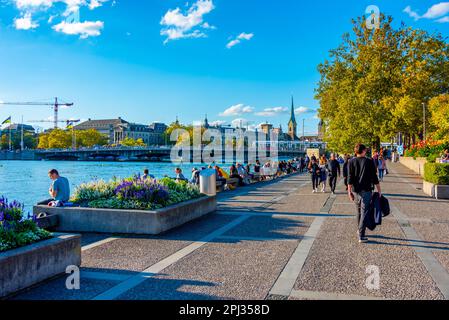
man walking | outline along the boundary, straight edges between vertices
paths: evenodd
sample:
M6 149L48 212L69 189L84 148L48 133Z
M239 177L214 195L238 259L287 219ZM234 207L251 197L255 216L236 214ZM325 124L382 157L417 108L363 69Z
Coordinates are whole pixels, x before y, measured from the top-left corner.
M357 212L358 234L360 243L366 243L368 240L365 234L366 230L366 224L370 208L373 190L374 185L381 197L381 189L377 175L376 169L373 160L366 157L367 149L363 144L356 144L355 151L356 157L349 162L348 191L349 198L356 204Z
M337 180L341 175L341 171L340 164L336 158L335 154L333 153L332 153L328 164L329 176L329 182L332 194L335 194L336 184L337 186Z

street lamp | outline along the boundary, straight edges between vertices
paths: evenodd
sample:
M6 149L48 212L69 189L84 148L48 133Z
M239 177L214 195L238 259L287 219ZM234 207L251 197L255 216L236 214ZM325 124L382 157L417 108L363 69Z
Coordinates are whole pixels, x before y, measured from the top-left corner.
M426 138L426 106L424 102L422 103L423 109L423 139L424 141L428 140Z

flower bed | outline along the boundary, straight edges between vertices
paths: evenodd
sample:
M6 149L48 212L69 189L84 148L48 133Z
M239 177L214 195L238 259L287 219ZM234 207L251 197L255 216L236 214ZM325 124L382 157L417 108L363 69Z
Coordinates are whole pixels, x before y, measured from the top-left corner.
M427 163L425 166L424 174L423 191L427 194L438 199L449 199L449 164L431 163Z
M16 201L9 202L5 197L0 197L0 252L2 252L21 247L51 238L52 234L38 227L33 216L29 215L25 217L23 207L23 205Z
M405 157L422 158L426 158L430 162L435 162L437 158L438 158L443 154L444 150L449 149L449 142L441 141L428 140L426 141L422 141L412 146L405 151Z
M75 191L72 201L79 206L89 208L117 209L138 210L155 210L167 207L175 204L202 197L198 187L189 184L185 182L176 182L169 178L164 178L158 181L149 179L143 180L138 176L122 180L114 179L108 182L102 181L96 181L79 186Z

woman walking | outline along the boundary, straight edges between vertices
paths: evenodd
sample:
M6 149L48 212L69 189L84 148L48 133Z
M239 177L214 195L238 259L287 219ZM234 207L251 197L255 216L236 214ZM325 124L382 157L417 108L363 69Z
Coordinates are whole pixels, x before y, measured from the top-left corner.
M322 185L321 188L321 192L324 193L326 192L327 178L328 174L327 171L327 164L328 162L325 156L323 155L320 159L319 165L320 169L320 184Z
M317 160L311 160L309 163L309 164L308 168L311 175L313 189L313 193L317 193L318 192L319 180L321 172L321 170L317 162Z
M379 155L377 169L378 167L378 176L380 181L383 181L384 175L386 168L386 163L385 158L381 155Z

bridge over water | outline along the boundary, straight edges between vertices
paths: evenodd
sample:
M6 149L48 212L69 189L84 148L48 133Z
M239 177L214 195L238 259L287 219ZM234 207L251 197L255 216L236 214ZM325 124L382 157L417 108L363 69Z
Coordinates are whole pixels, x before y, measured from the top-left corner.
M172 150L170 147L121 147L117 148L97 148L73 149L34 150L33 160L61 160L84 161L160 161L169 160ZM304 156L305 152L302 150L278 150L278 157L297 157ZM186 156L179 152L179 156L182 156L184 161L187 162L192 161L194 153L201 154L202 150L196 149L192 149L189 155ZM248 160L248 153L247 150L244 154L244 159ZM270 157L270 152L266 154ZM236 156L234 150L234 158Z

